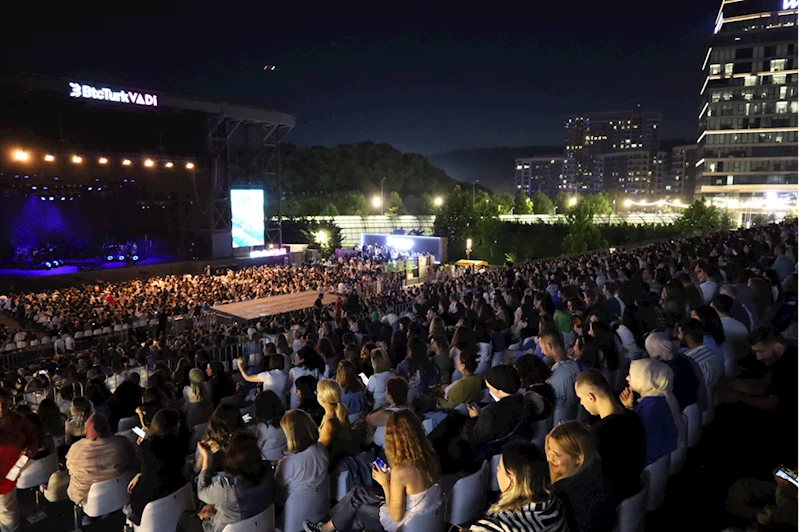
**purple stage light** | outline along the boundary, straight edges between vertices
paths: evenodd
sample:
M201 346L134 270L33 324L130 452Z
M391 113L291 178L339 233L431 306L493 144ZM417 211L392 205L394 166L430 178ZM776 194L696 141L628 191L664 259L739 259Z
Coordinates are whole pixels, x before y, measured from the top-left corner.
M119 261L124 261L125 257L121 255L118 258Z

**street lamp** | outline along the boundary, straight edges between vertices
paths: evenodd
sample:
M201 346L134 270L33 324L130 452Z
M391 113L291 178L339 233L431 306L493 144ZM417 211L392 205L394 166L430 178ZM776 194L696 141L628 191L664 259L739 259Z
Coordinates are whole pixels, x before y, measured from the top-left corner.
M374 208L378 208L381 207L382 203L382 201L380 197L375 196L372 200L372 204Z
M572 197L569 201L569 205L571 206L575 206L576 205L578 200L577 199L576 197Z
M626 199L624 202L624 206L627 208L631 207L633 202L632 201L631 199Z
M469 260L472 249L472 240L471 238L467 238L466 242L466 246L467 260Z
M434 199L434 205L437 207L441 207L443 204L443 198L439 196Z

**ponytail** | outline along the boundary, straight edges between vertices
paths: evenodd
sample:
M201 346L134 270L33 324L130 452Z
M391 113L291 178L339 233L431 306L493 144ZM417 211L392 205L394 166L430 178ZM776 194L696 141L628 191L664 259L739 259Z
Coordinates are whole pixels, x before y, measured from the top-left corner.
M339 402L336 405L335 413L337 418L341 423L341 424L345 426L349 424L349 417L348 408L343 403Z

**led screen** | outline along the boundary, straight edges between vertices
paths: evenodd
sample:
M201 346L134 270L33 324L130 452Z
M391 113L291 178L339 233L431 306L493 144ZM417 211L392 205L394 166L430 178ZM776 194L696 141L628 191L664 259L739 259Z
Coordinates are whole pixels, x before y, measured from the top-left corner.
M232 244L233 248L260 246L264 245L264 189L230 189L232 228Z

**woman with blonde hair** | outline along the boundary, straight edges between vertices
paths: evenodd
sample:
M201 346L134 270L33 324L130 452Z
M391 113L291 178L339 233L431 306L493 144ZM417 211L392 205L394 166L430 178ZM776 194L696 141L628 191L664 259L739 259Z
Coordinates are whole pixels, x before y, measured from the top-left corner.
M316 390L317 400L323 408L325 413L319 428L319 442L323 444L333 459L348 454L349 443L351 442L350 426L348 418L348 409L341 401L341 386L333 379L323 379L318 381Z
M629 385L620 395L620 399L626 408L634 410L643 423L645 431L645 466L652 464L661 457L676 450L683 426L682 415L678 402L672 392L674 376L672 369L664 362L651 359L632 360L627 378ZM633 392L641 396L635 405Z
M378 462L373 463L372 478L382 487L385 498L378 497L372 488L360 485L348 493L331 511L331 520L325 523L304 522L305 532L345 532L365 529L372 531L382 530L394 532L407 523L415 516L434 511L441 505L442 491L437 483L440 477L440 462L418 418L409 409L393 412L386 426L385 450L388 463L385 468Z
M323 444L319 443L319 430L310 415L301 410L295 409L286 412L279 423L285 434L287 443L287 454L278 461L275 471L275 479L283 501L293 492L315 489L329 481L328 471L329 461L328 454Z
M384 349L379 348L371 351L370 356L374 374L368 379L367 386L367 391L372 394L374 401L374 408L377 409L387 404L387 400L385 396L387 381L394 376L390 359L387 353Z
M199 403L210 403L210 392L205 381L205 374L200 368L193 368L188 373L188 378L189 384L183 388L183 394L185 401L185 409L187 410L192 405Z
M469 528L469 532L493 532L499 530L506 532L568 532L565 510L562 504L551 490L549 474L546 456L539 447L529 441L518 440L509 442L503 447L496 473L497 480L501 493L499 500L489 508L487 515Z
M610 482L603 473L594 435L589 427L578 421L567 421L554 427L546 438L545 447L553 490L564 505L570 530L585 532L611 532L616 525L615 500Z
M92 404L86 397L76 397L72 402L70 409L70 417L65 423L65 443L67 447L85 437L85 423L94 412Z

